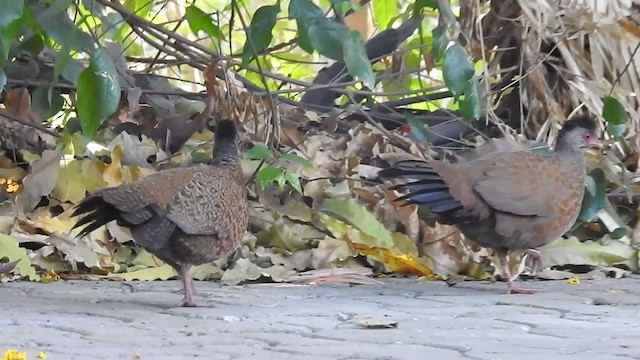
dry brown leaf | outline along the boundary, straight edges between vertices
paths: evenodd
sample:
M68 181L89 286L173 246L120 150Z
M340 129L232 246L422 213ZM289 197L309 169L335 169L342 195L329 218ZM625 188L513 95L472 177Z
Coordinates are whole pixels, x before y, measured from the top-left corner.
M326 268L352 257L356 256L357 252L353 249L344 241L326 236L326 237L318 242L317 247L285 254L275 253L272 248L257 247L255 254L260 257L268 257L272 264L277 265L281 265L292 270L303 271L309 269L319 269Z
M312 250L310 249L303 250L284 255L278 253L274 253L272 248L266 248L259 246L255 251L255 256L269 258L270 262L275 265L281 265L290 270L302 271L314 268L312 264L313 254Z
M364 285L369 284L378 285L382 283L370 277L374 274L370 268L359 266L358 267L332 268L325 268L303 272L293 276L290 279L291 282L312 284L315 283L339 283L362 284Z
M270 245L276 248L287 251L295 251L307 249L311 241L319 239L323 237L324 233L307 224L301 224L295 223L280 216L271 227L256 234L257 238L261 243Z
M5 111L10 114L23 120L27 120L30 111L31 105L31 97L29 92L27 88L21 87L8 91L5 96L5 100L4 104L6 109ZM17 125L20 126L21 124Z
M20 261L21 260L17 260L13 261L4 263L0 263L0 274L7 274L11 273L16 266Z
M360 327L368 329L380 329L397 328L398 322L387 316L381 317L376 317L365 315L358 315L346 322L348 323L352 323Z
M288 280L291 276L295 275L295 271L289 270L282 266L276 265L265 268L261 268L247 259L242 258L237 260L233 267L225 271L221 279L221 282L228 285L236 285L248 280L256 280L264 276L270 278L276 282L283 282Z
M111 254L105 247L89 237L76 238L69 235L57 234L53 234L47 238L46 242L52 245L64 255L66 259L77 272L77 263L81 263L90 268L96 268L113 267L111 260Z
M42 197L51 194L57 182L61 155L61 151L45 150L40 159L32 163L30 174L25 177L22 182L23 186L23 190L16 200L18 208L23 212L27 212L33 210L40 201Z
M268 186L264 190L257 186L256 193L259 198L259 202L269 209L274 211L279 214L287 217L292 220L305 222L309 222L311 219L311 208L298 199L294 198L287 193L278 189L273 186Z

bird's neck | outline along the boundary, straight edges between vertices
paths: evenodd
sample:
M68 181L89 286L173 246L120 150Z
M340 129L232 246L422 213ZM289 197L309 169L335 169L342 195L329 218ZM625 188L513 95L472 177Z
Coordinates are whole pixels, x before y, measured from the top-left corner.
M213 157L211 163L213 165L222 165L237 164L239 157L238 145L236 141L226 140L217 140L214 144L213 153Z
M566 169L573 169L570 171L578 177L583 177L586 173L586 166L587 158L584 150L571 148L572 149L564 149L560 148L554 150L554 157L560 162L562 167Z

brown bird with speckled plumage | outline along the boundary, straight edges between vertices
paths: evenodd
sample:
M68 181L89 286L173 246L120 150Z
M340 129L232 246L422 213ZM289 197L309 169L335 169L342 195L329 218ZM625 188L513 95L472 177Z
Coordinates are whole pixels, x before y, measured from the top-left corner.
M586 149L602 147L595 133L595 122L585 115L565 122L558 135L553 152L545 155L522 151L492 153L468 162L451 164L433 160L411 160L399 162L396 167L382 170L378 175L382 178L408 178L417 180L394 187L409 192L397 200L425 206L443 223L456 225L465 236L480 245L496 251L508 282L509 293L529 293L533 290L518 287L513 284L506 257L509 252L522 249L536 260L534 267L540 263L540 253L535 248L554 241L568 231L578 217L585 188L586 164Z
M74 227L86 226L77 236L83 236L114 220L120 225L130 228L135 242L177 270L183 283L184 296L179 306L193 307L197 306L192 299L194 289L193 280L189 272L191 266L213 261L231 252L239 246L248 222L246 192L238 159L239 155L236 125L232 120L222 120L216 128L212 164L163 170L132 183L98 190L78 204L72 216L82 216Z

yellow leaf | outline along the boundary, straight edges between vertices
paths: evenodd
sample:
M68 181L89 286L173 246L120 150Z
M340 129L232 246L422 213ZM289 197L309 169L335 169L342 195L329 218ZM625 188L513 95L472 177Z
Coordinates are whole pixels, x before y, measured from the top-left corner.
M102 169L106 166L102 163L87 159L82 160L73 160L68 162L60 167L56 184L52 192L53 197L61 201L69 201L76 203L85 198L86 192L90 192L105 185L102 179Z
M117 186L122 184L123 180L121 160L122 156L122 146L119 144L115 146L115 147L111 154L111 163L107 165L102 174L104 180L108 186Z
M126 281L138 280L143 281L162 280L166 280L173 277L177 276L177 273L174 268L167 264L165 264L159 267L151 267L125 273L111 273L106 276L112 278L118 278L122 279Z
M204 280L211 279L214 275L219 277L223 275L224 271L212 263L206 263L197 266L193 266L190 270L190 273L194 279L199 280Z
M361 205L351 198L338 198L334 199L325 199L317 210L318 211L341 221L359 230L358 232L366 235L367 243L373 246L379 246L387 248L393 246L393 241L391 232L380 223L372 213L367 210L365 206Z
M7 349L4 354L2 358L0 358L0 360L27 360L27 354L24 352L19 351L15 349Z
M566 280L567 284L576 285L582 284L579 278L577 277L572 277Z
M32 222L34 227L44 230L47 234L51 234L55 232L62 233L69 233L74 225L75 225L75 221L68 218L69 217L62 218L62 215L57 217L45 217L35 218ZM25 222L29 222L29 220L24 220Z
M48 282L57 281L61 279L61 278L55 271L50 269L51 270L48 270L46 274L42 276L42 281L44 282Z
M30 163L39 159L40 159L40 156L39 155L34 153L27 150L20 150L20 153L25 161L29 163Z
M48 357L46 353L42 351L41 351L35 356L39 359L47 359Z
M154 172L154 170L150 168L142 168L138 166L130 165L132 166L122 165L123 147L118 143L114 148L114 149L111 155L111 163L106 166L102 175L103 179L107 184L107 186L116 186L136 181Z
M343 222L333 217L323 214L319 214L319 219L336 238L341 239L347 242L356 250L361 254L371 257L385 264L392 272L397 273L417 275L422 276L431 275L432 271L428 259L418 256L418 252L415 243L404 234L400 233L391 233L391 243L388 247L380 246L378 241L374 238Z
M138 265L146 267L156 267L161 263L154 255L142 248L137 248L136 250L137 254L135 258L131 262L132 265Z
M22 181L22 180L27 174L27 173L23 168L19 167L14 167L16 168L11 168L7 169L3 168L0 168L0 178L4 181L0 181L0 183L5 183L8 181L17 182Z
M355 243L365 244L372 247L378 246L383 247L377 239L338 219L334 217L320 213L318 216L319 220L322 222L335 238L344 240L348 239ZM393 245L392 239L388 246L392 247Z
M406 274L422 276L432 275L431 268L424 263L426 263L426 259L401 253L396 253L388 249L377 247L371 248L363 244L353 243L352 246L361 254L366 255L375 259L386 265L392 272L400 274Z
M32 265L31 261L27 254L25 249L18 246L18 240L12 236L0 233L0 258L8 258L9 262L20 260L15 266L14 271L17 270L20 275L28 278L33 281L39 281L40 277L36 273L35 269Z

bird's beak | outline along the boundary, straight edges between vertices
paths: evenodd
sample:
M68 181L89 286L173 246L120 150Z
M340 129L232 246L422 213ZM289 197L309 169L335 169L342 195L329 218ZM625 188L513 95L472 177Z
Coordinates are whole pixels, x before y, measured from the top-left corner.
M588 144L590 148L595 149L603 149L604 147L603 143L598 139L597 138L593 138Z

